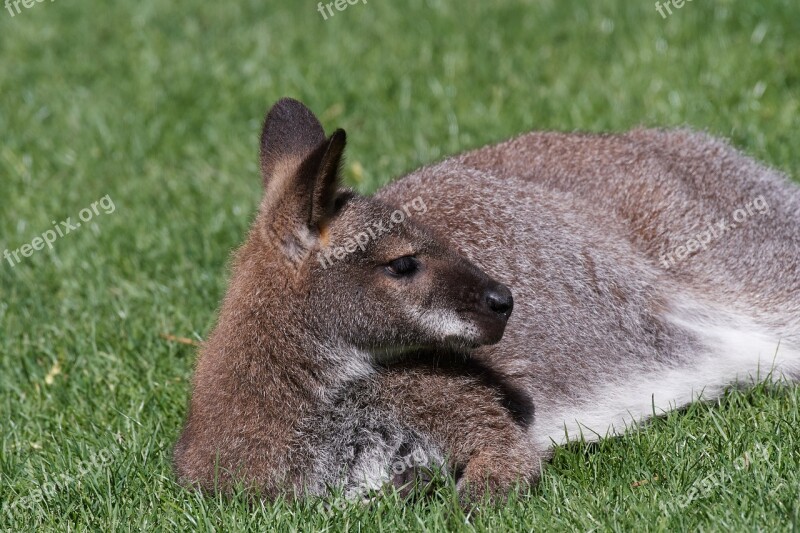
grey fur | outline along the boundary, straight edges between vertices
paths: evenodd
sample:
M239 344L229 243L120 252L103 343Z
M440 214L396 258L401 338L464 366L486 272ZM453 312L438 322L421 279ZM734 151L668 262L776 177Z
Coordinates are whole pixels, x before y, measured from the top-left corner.
M180 480L214 490L241 478L270 494L324 495L332 485L361 491L399 480L391 465L413 453L415 467L439 466L463 473L458 485L466 499L481 495L484 481L492 493L507 491L515 481L534 482L554 443L582 434L591 439L618 432L652 414L652 406L666 411L702 397L712 399L732 383L763 378L766 371L795 380L800 371L800 192L786 177L751 160L722 141L691 131L636 130L622 135L534 133L445 160L392 183L371 198L335 191L335 170L344 145L343 131L327 139L311 113L298 102L282 99L268 116L262 143L262 165L267 193L246 245L240 250L218 325L200 356L188 421L174 458ZM420 196L427 209L331 264L316 258ZM749 204L746 220L668 265L664 259L702 230ZM515 303L510 319L486 309L488 293L502 289L498 281L511 288ZM415 255L420 273L396 280L383 271L397 256ZM215 459L226 473L222 480L213 477Z

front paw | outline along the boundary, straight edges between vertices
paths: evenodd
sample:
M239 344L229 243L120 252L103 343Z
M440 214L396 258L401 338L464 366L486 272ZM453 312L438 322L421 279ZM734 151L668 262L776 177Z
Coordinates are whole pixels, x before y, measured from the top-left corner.
M403 444L396 454L390 466L390 482L401 498L405 499L410 497L425 496L432 492L437 478L435 471L436 457L431 455L429 451L418 447L414 448L407 444Z
M523 452L514 457L504 456L480 455L470 460L456 484L459 500L466 509L480 503L493 504L506 501L510 495L526 488L538 481L540 465L538 458L531 453Z
M435 477L434 472L429 468L425 466L413 466L394 473L391 480L391 484L403 500L412 496L423 496L431 492L433 489Z

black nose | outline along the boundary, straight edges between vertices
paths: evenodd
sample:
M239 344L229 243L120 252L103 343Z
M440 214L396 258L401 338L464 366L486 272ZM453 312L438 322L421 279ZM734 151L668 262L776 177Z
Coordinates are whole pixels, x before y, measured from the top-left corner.
M502 284L498 284L486 291L485 300L491 310L508 318L510 315L513 308L513 297L509 288Z

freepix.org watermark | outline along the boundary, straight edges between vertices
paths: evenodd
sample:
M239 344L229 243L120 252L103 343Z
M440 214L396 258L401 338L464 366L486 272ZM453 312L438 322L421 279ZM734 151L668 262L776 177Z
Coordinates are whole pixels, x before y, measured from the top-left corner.
M373 468L365 478L356 485L351 487L333 501L329 502L320 501L317 507L318 512L332 518L335 509L342 512L351 504L368 495L370 491L380 490L382 486L391 483L393 475L400 476L409 470L420 468L430 469L429 465L435 461L435 457L431 457L423 450L418 448L406 455L395 459L389 469L384 470L379 467Z
M24 511L29 512L38 506L43 505L51 498L70 487L80 483L81 479L91 473L106 469L110 466L114 458L112 452L104 449L92 454L89 460L80 460L76 473L64 473L42 484L27 495L18 499L6 502L3 506L6 513L12 516L14 512Z
M335 15L333 7L340 12L344 11L349 5L354 5L360 3L367 4L367 0L334 0L336 1L325 4L322 2L318 2L317 10L322 16L324 20L328 20L329 17L333 17Z
M668 0L662 4L659 0L655 2L655 7L658 13L665 19L668 17L667 13L671 16L673 12L671 8L680 9L688 2L692 2L692 0Z
M11 15L13 17L21 13L20 4L26 9L32 8L35 4L44 2L46 0L5 0L4 5L6 9ZM52 2L56 0L48 0Z
M704 231L700 232L694 237L687 240L685 244L677 247L671 251L660 255L659 261L664 268L668 269L682 262L699 250L706 250L710 243L721 238L730 231L734 230L756 215L764 215L769 213L770 208L763 194L732 213L733 223L724 217L713 224L709 224Z
M381 221L373 222L371 227L367 227L353 237L347 237L341 246L329 247L323 252L317 252L317 258L322 267L326 269L337 260L341 260L358 249L364 251L368 243L391 231L393 227L401 224L414 215L427 213L427 207L422 198L418 196L411 201L404 204L398 209L392 212L388 221Z
M23 258L31 257L35 251L41 251L46 245L49 249L53 249L53 244L57 239L65 236L81 227L81 223L87 223L100 213L109 214L115 212L115 205L110 196L106 196L94 202L88 207L82 209L78 214L79 221L73 222L72 216L58 223L51 221L53 228L47 230L27 243L14 250L4 249L3 256L9 264L13 267L20 263Z
M687 508L695 501L709 497L720 488L730 482L734 473L724 467L695 482L691 485L689 491L674 501L659 502L659 508L663 511L669 513L675 513ZM760 461L769 464L772 453L771 445L756 444L754 448L733 461L733 470L737 472L747 469L752 464Z

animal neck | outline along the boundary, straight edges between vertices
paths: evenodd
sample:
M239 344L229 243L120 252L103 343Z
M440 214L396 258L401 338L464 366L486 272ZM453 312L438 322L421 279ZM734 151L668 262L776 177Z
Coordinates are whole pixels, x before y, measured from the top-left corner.
M211 357L218 360L218 372L227 378L236 391L235 397L251 398L242 401L257 401L264 409L260 416L281 419L291 423L320 406L351 380L368 374L373 370L368 355L331 338L323 338L315 333L314 322L298 310L304 309L303 302L296 302L285 296L277 297L282 287L269 287L269 275L255 275L250 271L233 279L221 312L218 324L207 346Z

